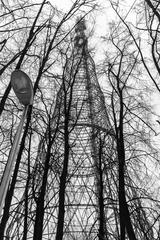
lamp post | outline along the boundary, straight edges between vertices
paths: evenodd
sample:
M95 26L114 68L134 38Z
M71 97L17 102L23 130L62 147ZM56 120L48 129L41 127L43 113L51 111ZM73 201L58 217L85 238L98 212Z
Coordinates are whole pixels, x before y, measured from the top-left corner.
M0 185L0 216L2 211L4 202L9 184L15 160L16 159L19 147L19 143L23 126L26 116L29 104L30 105L32 105L33 101L33 88L32 83L30 79L27 74L20 70L15 70L11 75L11 85L16 95L20 102L20 103L24 105L24 108L22 116L14 139L13 144L10 151L8 159L2 178Z

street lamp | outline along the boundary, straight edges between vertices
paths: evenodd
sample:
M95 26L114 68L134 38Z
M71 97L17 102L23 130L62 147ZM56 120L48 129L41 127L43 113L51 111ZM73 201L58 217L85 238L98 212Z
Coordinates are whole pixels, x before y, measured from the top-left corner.
M20 103L24 105L24 108L22 116L14 139L13 144L10 151L8 159L2 178L0 186L0 216L2 211L4 202L9 184L15 160L16 159L19 147L19 143L23 126L26 116L29 104L30 105L32 105L33 101L33 88L32 83L30 79L27 74L20 70L15 70L11 75L11 85L16 95L20 102Z
M21 104L26 105L24 106L31 105L33 101L33 90L32 83L30 79L27 74L23 72L20 70L15 70L11 75L11 84L15 93Z

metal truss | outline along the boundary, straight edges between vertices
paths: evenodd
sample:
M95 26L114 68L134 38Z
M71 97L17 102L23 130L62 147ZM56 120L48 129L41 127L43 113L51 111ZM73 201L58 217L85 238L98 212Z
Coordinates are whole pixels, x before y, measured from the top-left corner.
M55 239L59 223L60 213L64 210L63 227L63 239L68 240L114 239L118 228L117 185L117 166L116 161L114 133L111 126L105 105L105 100L97 79L94 62L89 53L87 39L85 32L85 24L82 19L76 26L76 33L73 52L66 64L64 68L63 81L57 96L55 110L45 136L40 142L37 157L29 184L28 197L28 227L27 239L33 239L35 219L38 198L41 190L45 168L45 164L47 157L48 146L50 146L50 152L47 173L47 183L45 191L44 206L43 233L42 239ZM17 240L22 239L23 233L24 204L25 194L22 194L21 200L12 214L12 219L6 230L6 237ZM64 208L61 209L60 200ZM64 195L64 200L61 196Z

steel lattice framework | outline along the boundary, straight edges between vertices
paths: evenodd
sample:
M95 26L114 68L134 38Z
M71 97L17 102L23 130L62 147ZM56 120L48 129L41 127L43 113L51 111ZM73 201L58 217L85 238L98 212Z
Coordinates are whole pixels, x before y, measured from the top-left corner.
M76 35L74 41L74 49L64 68L63 81L57 96L55 110L45 136L41 140L37 157L29 185L28 196L28 228L27 239L33 239L36 211L41 190L46 172L47 180L44 201L43 239L55 239L56 234L63 229L63 239L67 240L102 239L115 239L115 235L118 218L117 202L117 167L115 154L113 133L105 105L105 100L97 79L94 62L89 53L86 34L85 36L85 22L82 20L76 24ZM13 216L6 230L6 236L11 237L8 239L22 239L23 231L22 221L24 214L24 201L25 195L23 195ZM48 152L50 153L48 159Z

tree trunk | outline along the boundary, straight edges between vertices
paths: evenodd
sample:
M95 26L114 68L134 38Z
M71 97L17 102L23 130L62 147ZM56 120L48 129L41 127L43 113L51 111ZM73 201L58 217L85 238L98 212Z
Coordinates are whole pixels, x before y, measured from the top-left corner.
M105 234L104 224L105 226L104 204L103 187L104 187L103 178L102 161L102 151L103 147L102 145L102 141L100 138L99 154L98 159L99 157L98 162L99 160L98 165L98 189L99 187L98 196L99 212L99 232L98 237L99 235L99 240L101 240L105 239L105 238L107 234L106 232ZM106 239L108 239L107 237Z
M64 160L62 173L60 178L60 182L59 199L59 203L58 210L59 208L58 217L57 229L56 236L55 240L62 240L63 238L63 230L64 224L65 206L65 195L66 181L68 170L69 152L69 141L68 124L68 120L67 118L65 126L64 147Z
M48 151L47 151L45 163L42 184L39 196L37 202L36 214L34 230L33 240L42 240L43 230L43 229L44 209L44 202L46 190L47 183L47 179L49 167L50 153L51 145L48 146Z
M119 127L117 130L117 151L118 155L119 171L119 200L120 220L120 224L121 240L125 240L125 229L126 229L128 236L130 240L136 240L135 234L132 225L130 215L128 208L127 201L126 203L125 186L125 169L124 171L125 163L125 148L124 144L123 127L123 99L122 92L119 87L120 106L120 115Z

